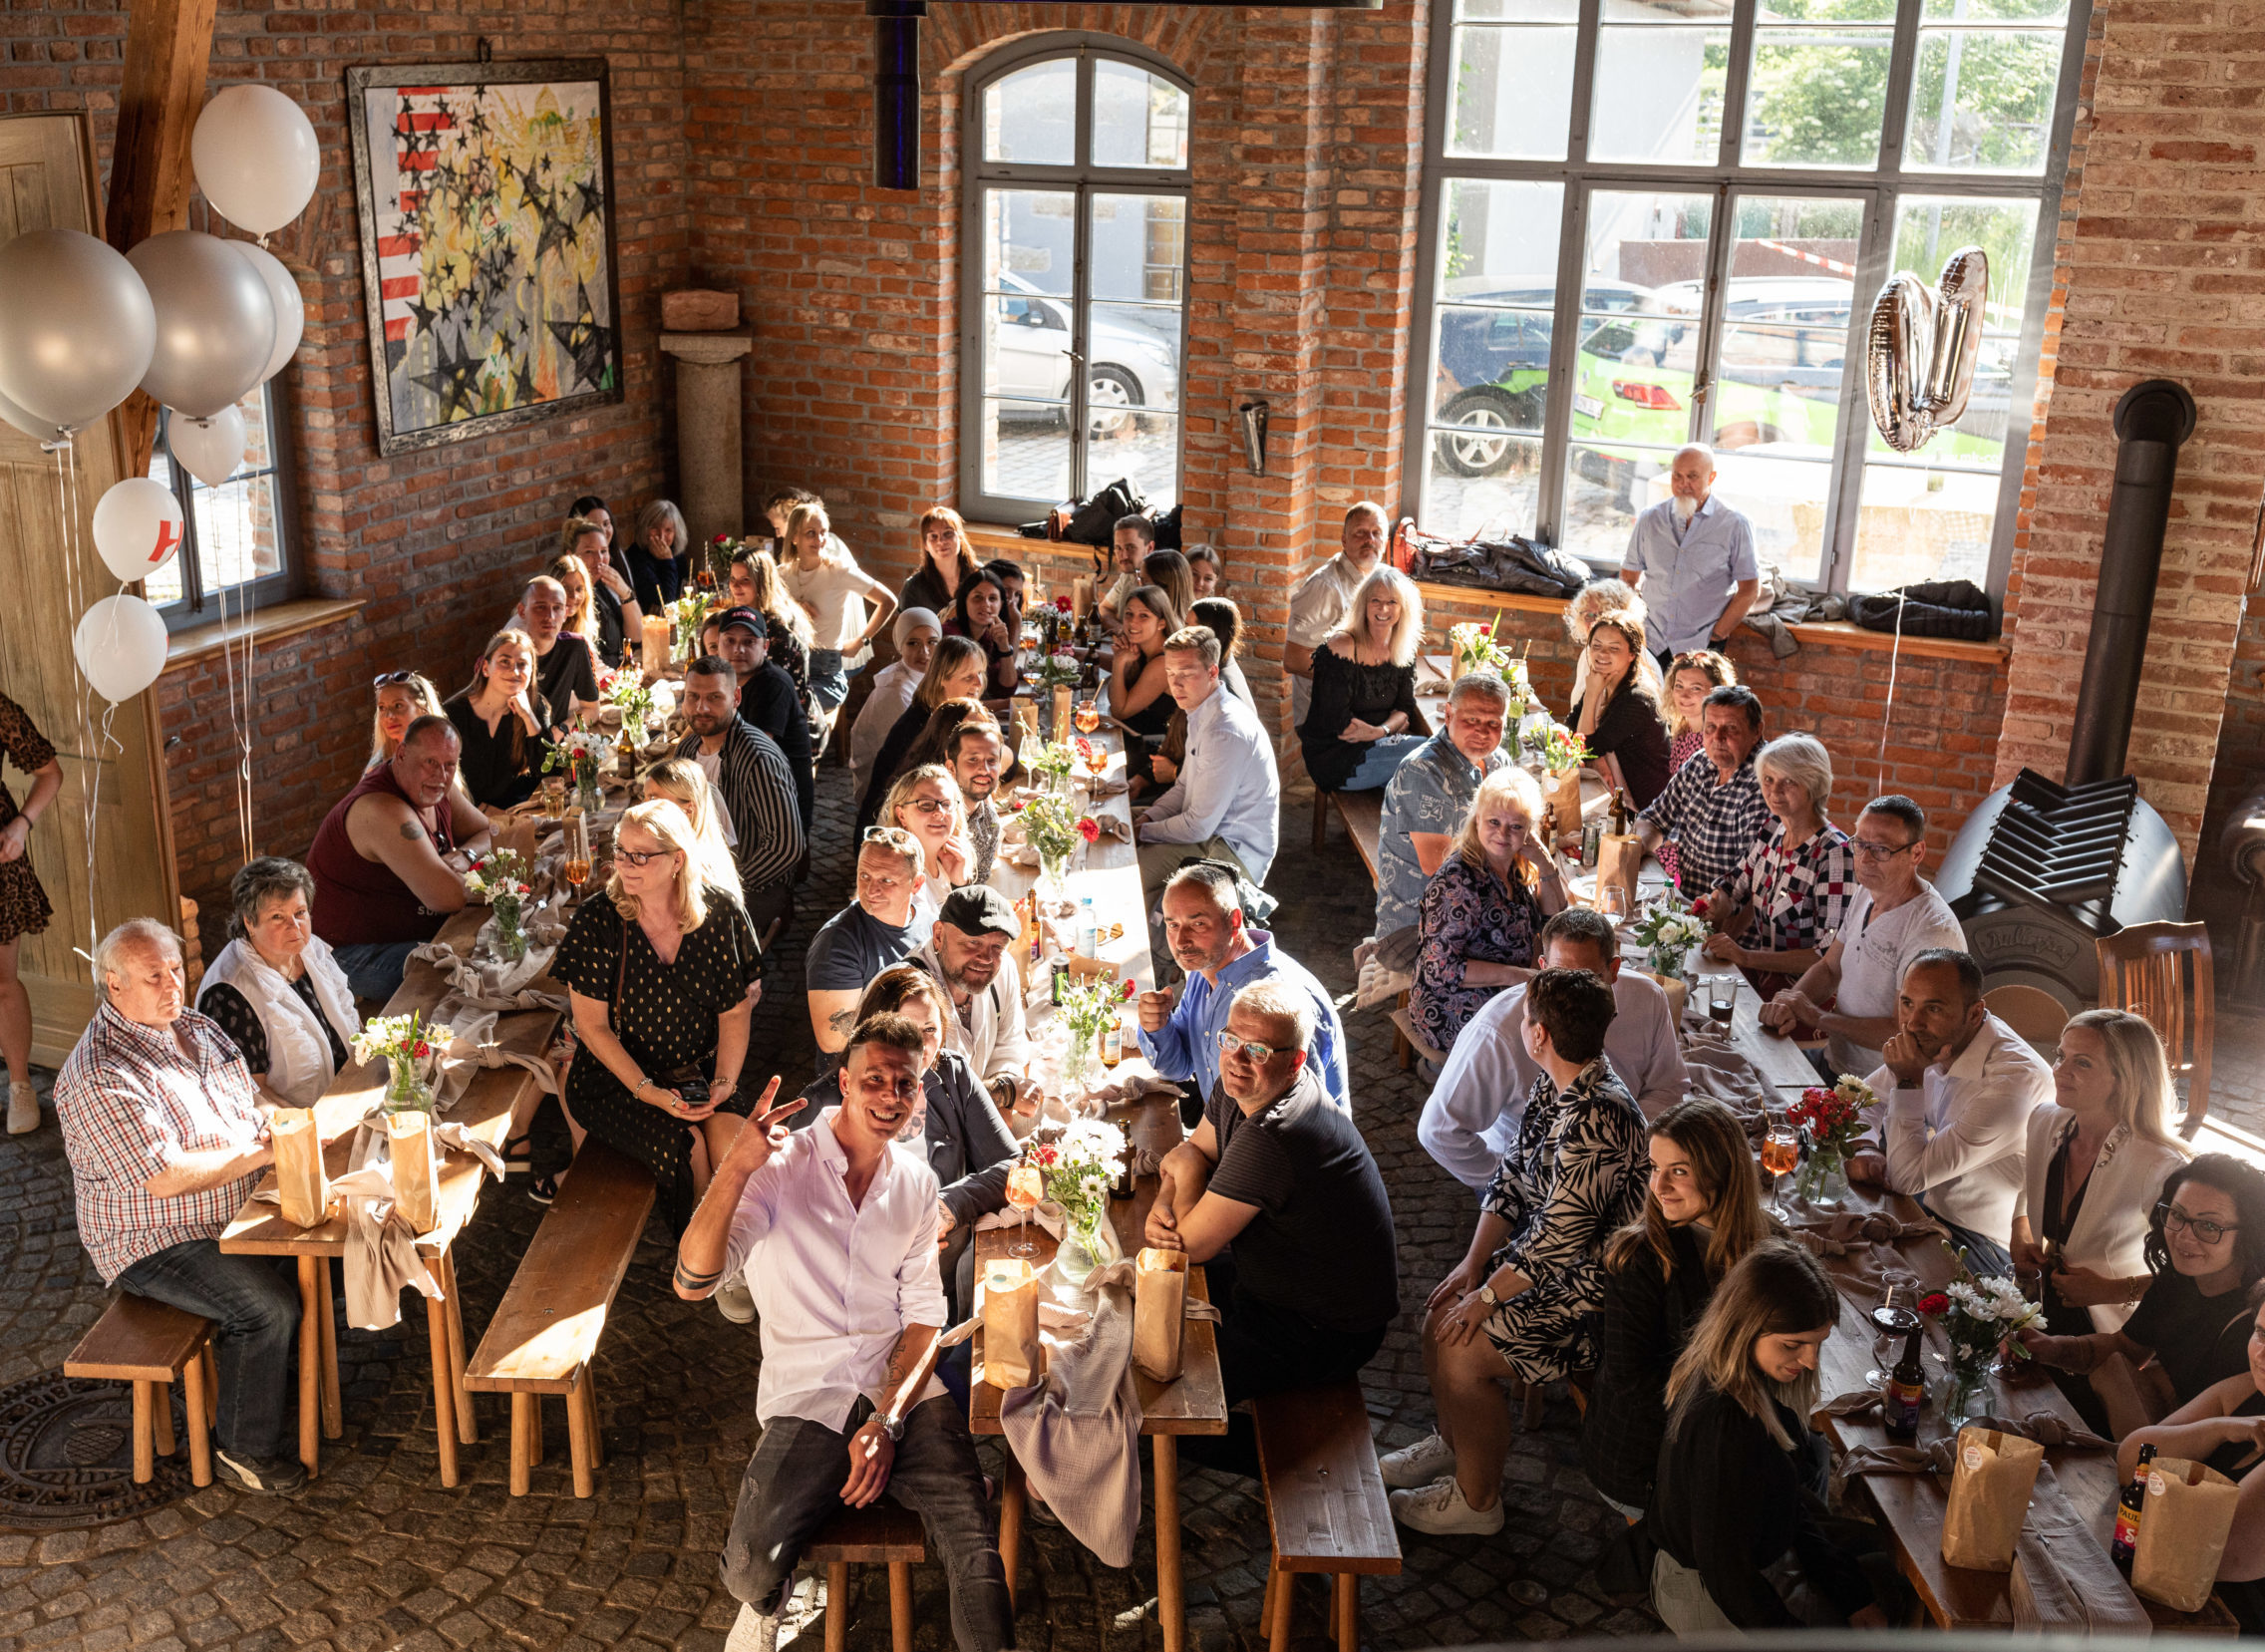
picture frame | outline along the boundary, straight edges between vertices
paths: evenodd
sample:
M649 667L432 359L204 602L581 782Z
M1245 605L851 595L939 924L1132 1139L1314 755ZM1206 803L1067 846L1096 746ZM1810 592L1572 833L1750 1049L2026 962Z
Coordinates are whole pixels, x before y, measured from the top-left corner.
M484 436L625 399L608 65L603 57L356 67L345 72L378 448L388 456Z

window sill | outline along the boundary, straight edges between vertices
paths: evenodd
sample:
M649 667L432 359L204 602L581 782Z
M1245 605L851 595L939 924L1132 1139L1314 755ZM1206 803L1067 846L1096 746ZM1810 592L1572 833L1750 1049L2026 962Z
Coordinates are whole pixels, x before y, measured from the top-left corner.
M224 647L247 640L264 645L345 619L365 606L365 599L330 599L312 598L289 601L256 611L248 621L240 618L203 624L174 632L169 638L166 667L168 671L218 655Z

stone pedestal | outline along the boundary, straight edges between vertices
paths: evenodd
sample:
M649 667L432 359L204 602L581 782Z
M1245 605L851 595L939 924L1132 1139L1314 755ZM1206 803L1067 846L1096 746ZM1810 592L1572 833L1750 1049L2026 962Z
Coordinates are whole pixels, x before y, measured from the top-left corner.
M705 545L717 532L738 536L746 527L743 496L741 360L752 351L752 329L744 327L726 331L662 332L659 347L676 361L676 404L680 471L678 498L694 544Z

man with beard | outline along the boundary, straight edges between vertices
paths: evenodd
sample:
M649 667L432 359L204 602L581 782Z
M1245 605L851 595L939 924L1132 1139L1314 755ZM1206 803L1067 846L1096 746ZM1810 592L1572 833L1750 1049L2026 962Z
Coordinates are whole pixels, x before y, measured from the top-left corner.
M739 689L739 716L769 737L783 754L793 778L804 835L807 840L814 824L814 775L807 718L788 672L769 660L769 625L763 614L748 606L726 609L715 621L715 652L733 668Z
M987 715L964 719L948 738L945 749L949 767L962 798L975 859L970 875L975 883L986 883L990 878L1000 837L1000 822L995 803L995 793L1005 765L1005 746L997 721Z
M545 574L531 579L525 589L515 613L516 625L530 637L536 653L535 685L561 725L568 725L579 707L595 708L600 700L590 645L582 637L564 632L569 603L563 584Z
M746 909L758 935L775 919L792 920L794 875L806 844L793 774L786 756L771 737L739 717L736 673L726 660L709 654L688 667L680 706L691 730L674 755L697 762L725 804L737 838L734 848Z
M959 1053L990 1093L1002 1116L1026 1130L1036 1123L1037 1090L1024 1077L1032 1054L1019 969L1009 950L1021 927L1013 906L999 891L983 883L972 883L955 890L943 903L927 942L913 957L943 984L955 1010L945 1029L945 1047ZM1016 1112L1028 1100L1028 1118L1017 1119Z
M1272 980L1314 1009L1307 1061L1329 1103L1350 1110L1344 1029L1330 996L1307 970L1274 947L1272 934L1246 924L1232 869L1219 862L1198 860L1184 865L1167 880L1162 897L1165 936L1174 960L1185 973L1175 1007L1172 990L1145 992L1138 998L1138 1041L1143 1055L1160 1075L1195 1086L1199 1103L1207 1105L1219 1078L1219 1043L1235 993L1257 981Z
M1693 443L1678 452L1671 463L1670 497L1642 511L1635 519L1620 575L1627 583L1640 588L1649 612L1648 636L1664 671L1679 653L1723 648L1759 595L1760 581L1752 525L1744 514L1713 496L1716 473L1712 449Z

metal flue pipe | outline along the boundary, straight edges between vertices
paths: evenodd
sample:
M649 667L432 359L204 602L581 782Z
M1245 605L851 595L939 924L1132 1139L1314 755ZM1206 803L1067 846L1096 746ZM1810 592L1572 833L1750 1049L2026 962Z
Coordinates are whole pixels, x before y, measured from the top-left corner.
M926 0L866 0L866 12L874 21L875 55L874 80L874 186L914 191L920 187L920 125L919 40L920 20L927 14Z

